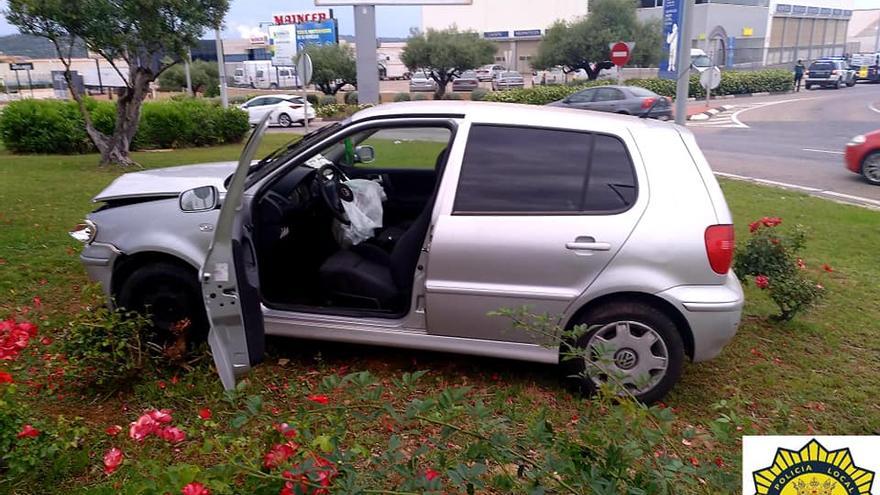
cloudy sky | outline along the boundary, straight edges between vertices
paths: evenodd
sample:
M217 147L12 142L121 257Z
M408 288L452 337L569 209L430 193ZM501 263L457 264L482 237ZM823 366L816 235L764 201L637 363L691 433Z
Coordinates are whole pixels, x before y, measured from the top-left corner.
M262 22L270 22L273 13L307 11L315 9L313 0L231 0L231 8L226 17L226 30L223 37L235 38L247 37L253 32L263 32L258 25ZM407 7L377 7L377 34L382 37L406 37L411 27L420 26L420 7L405 6ZM342 7L335 9L334 14L339 20L340 34L353 34L352 7ZM854 8L858 9L877 8L880 4L880 0L853 0ZM17 33L17 29L11 26L0 15L0 35ZM809 4L808 0L799 1L793 0L791 3L802 3ZM7 2L0 0L0 4L4 10Z
M260 22L271 22L273 13L311 11L316 9L313 0L231 0L231 7L226 17L226 30L223 36L233 38L248 37L251 32L266 31L258 27ZM405 6L401 7L377 7L377 32L380 37L404 37L408 35L410 27L418 27L421 22L421 11L419 7ZM340 34L353 34L354 29L353 22L352 7L339 7L334 10L334 16L339 19ZM18 33L17 29L6 22L5 17L0 16L0 35L4 35ZM7 2L0 1L4 10Z

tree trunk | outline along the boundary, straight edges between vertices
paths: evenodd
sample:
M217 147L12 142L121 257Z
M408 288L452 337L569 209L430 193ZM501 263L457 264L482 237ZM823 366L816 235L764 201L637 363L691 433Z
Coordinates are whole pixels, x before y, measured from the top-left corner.
M130 156L130 146L139 126L139 120L142 103L146 98L150 83L153 79L152 73L141 68L130 70L130 81L131 87L126 88L117 102L116 122L112 136L107 136L94 129L88 129L92 126L91 122L87 122L87 130L92 138L101 155L101 165L116 164L123 166L138 165ZM96 135L100 135L100 139L95 139Z

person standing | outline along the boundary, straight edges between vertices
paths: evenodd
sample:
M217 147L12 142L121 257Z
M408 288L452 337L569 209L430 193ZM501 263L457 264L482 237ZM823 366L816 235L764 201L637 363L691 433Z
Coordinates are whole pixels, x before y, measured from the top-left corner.
M798 60L794 68L794 73L795 91L799 93L802 79L805 71L805 67L802 60Z

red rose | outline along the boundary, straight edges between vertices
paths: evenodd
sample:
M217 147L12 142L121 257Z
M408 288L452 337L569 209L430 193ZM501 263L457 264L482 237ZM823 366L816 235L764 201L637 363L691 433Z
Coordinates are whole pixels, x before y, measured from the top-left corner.
M755 277L755 283L757 287L761 289L765 289L769 286L769 282L770 282L768 277L764 275L759 275Z
M144 414L136 421L131 423L130 430L130 437L137 442L141 442L150 435L157 432L159 428L159 424L151 418L149 414Z
M172 421L171 410L167 409L163 409L159 410L154 410L147 412L151 419L152 419L158 423L169 423Z
M778 217L763 217L761 221L761 223L765 226L770 227L774 227L782 223L782 219Z
M33 427L29 424L25 424L22 428L22 430L17 434L17 438L34 438L40 435L40 431Z
M286 423L275 424L275 429L285 437L288 438L293 438L297 435L297 431Z
M11 374L4 372L0 372L0 383L13 383L13 379Z
M198 482L191 482L182 488L181 493L184 495L211 495L210 490L202 484Z
M749 224L749 229L750 233L753 233L760 229L761 224L758 220Z
M427 481L431 481L437 478L441 475L441 473L432 469L429 468L425 470L425 474L424 475L427 480Z
M179 443L185 440L185 433L177 427L173 426L171 427L166 427L162 429L159 435L162 439L170 443L175 444Z
M822 265L822 269L825 271L830 273L834 271L833 270L831 266L826 263Z
M105 429L105 433L109 435L110 436L115 436L119 434L122 430L122 427L118 425L111 425Z
M198 414L201 419L206 420L210 419L212 416L212 411L207 408L203 408L199 410Z
M308 400L324 405L328 404L329 400L328 396L322 394L318 394L316 395L311 395L307 397Z
M264 455L264 460L263 464L265 468L272 469L277 467L287 461L287 459L294 455L298 446L290 441L284 444L277 444L270 448L269 452Z
M124 457L123 452L119 449L114 447L107 451L103 458L104 468L105 474L109 475L116 471L122 462Z

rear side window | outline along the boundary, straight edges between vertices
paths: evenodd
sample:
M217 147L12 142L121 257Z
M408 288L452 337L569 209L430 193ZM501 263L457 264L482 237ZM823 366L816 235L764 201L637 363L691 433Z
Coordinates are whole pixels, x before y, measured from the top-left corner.
M625 146L619 139L610 136L581 132L534 128L476 125L470 131L454 206L454 214L555 214L612 213L628 209L636 199L636 185L633 167Z

